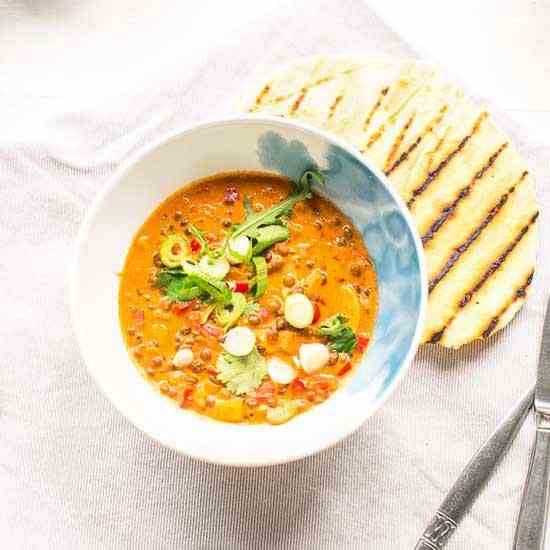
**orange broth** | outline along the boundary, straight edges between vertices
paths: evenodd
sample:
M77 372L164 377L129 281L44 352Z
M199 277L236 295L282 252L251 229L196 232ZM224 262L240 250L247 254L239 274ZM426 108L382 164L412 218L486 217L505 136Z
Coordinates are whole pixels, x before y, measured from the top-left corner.
M266 375L257 389L241 396L233 393L218 379L217 358L223 351L223 329L210 317L205 321L208 304L198 299L188 302L171 301L155 283L157 273L163 269L159 256L160 245L169 235L180 234L190 242L191 255L198 255L196 239L190 233L191 224L203 232L212 249L222 242L228 227L244 220L243 197L248 196L256 213L284 200L291 191L291 182L279 176L253 172L237 172L218 175L187 186L166 199L148 218L133 238L120 279L119 306L122 332L130 354L147 380L183 408L223 421L279 424L326 400L350 375L366 349L374 326L377 309L376 275L361 237L352 224L332 203L317 195L296 204L288 221L290 238L262 252L268 267L268 283L266 293L255 301L248 287L254 276L253 265L233 265L224 280L258 304L252 312L239 318L236 325L250 327L256 335L257 350L264 359L277 357L295 369L296 377L288 384L275 383ZM330 352L330 361L315 373L306 373L295 360L301 344L319 342L330 346L330 339L319 335L318 328L328 318L339 313L345 316L357 337L357 345L352 353ZM290 327L283 314L284 298L291 292L303 292L315 307L314 323L303 329ZM174 366L172 359L179 348L189 348L193 353L193 361L183 368Z

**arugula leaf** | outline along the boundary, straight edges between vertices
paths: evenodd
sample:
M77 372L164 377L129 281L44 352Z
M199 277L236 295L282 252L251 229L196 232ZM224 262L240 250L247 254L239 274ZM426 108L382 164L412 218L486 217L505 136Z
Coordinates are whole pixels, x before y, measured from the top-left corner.
M305 172L298 182L294 183L292 192L286 199L266 210L257 213L252 211L249 200L245 199L246 219L240 224L233 226L231 233L232 239L242 235L246 235L256 239L257 230L264 226L279 225L284 224L284 218L290 215L295 204L311 197L311 182L315 179L321 178L320 175L313 176L314 172Z
M338 352L344 352L351 353L355 348L357 344L357 337L351 328L346 325L347 319L343 314L337 314L325 320L318 329L318 334L329 338L330 342L329 347Z
M230 391L237 395L249 394L258 388L262 380L267 374L266 360L260 354L256 348L249 354L242 357L236 357L224 351L218 358L216 366L218 379L225 384Z
M287 227L280 225L272 225L258 228L256 238L257 241L252 250L252 254L256 255L276 243L289 239L290 235L290 231Z
M207 294L216 302L225 304L231 301L231 291L227 285L222 281L217 280L202 274L190 274L188 278L193 284Z

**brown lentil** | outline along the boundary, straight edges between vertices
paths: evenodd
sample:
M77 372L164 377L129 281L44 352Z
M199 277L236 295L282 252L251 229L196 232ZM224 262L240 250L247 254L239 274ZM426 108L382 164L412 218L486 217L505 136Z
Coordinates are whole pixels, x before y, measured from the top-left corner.
M282 281L284 286L289 287L293 287L296 283L296 278L291 274L285 274Z

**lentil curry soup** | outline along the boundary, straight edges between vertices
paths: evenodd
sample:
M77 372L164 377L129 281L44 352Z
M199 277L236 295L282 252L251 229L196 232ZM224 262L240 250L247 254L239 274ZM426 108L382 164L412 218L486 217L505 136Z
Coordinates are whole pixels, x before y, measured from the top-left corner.
M187 186L168 198L147 219L132 241L121 276L119 302L121 326L129 352L147 380L180 406L222 421L280 424L326 400L348 378L368 346L377 310L376 274L361 237L348 219L331 202L310 192L311 182L323 183L320 174L307 172L295 183L279 176L256 172L224 173Z

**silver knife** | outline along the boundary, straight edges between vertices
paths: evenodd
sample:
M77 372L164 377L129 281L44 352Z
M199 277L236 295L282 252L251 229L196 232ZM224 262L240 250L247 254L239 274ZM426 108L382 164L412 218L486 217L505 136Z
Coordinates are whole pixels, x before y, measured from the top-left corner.
M536 439L532 455L516 530L514 550L543 550L545 535L550 451L550 300L547 308L542 337L535 390L536 434Z
M414 548L416 550L439 550L443 548L456 529L458 523L466 513L475 500L480 491L502 458L515 437L533 403L534 389L530 389L515 406L479 450L462 472Z

